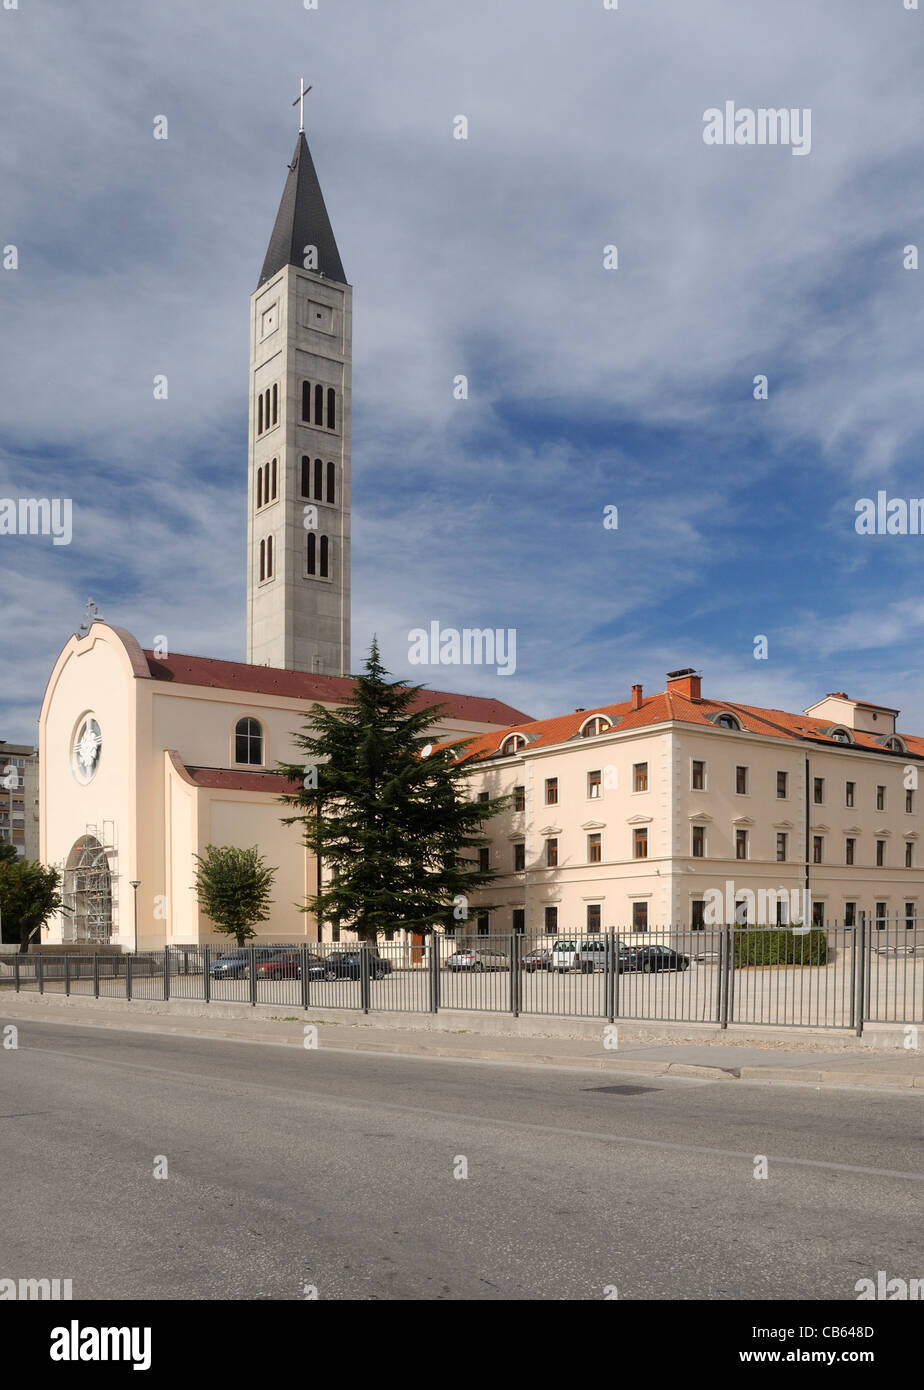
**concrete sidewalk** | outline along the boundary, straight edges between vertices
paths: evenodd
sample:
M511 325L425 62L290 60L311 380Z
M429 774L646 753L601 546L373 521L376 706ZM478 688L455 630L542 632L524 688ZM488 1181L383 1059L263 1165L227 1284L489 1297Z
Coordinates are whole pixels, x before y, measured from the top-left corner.
M228 1041L304 1047L306 1025L317 1026L319 1048L361 1053L598 1070L616 1075L666 1076L765 1083L924 1091L924 1053L903 1048L905 1030L897 1026L888 1035L858 1040L853 1035L819 1031L741 1028L720 1031L708 1025L641 1024L629 1021L617 1024L616 1049L606 1048L604 1023L589 1020L507 1019L505 1033L484 1028L485 1016L464 1015L465 1028L436 1026L432 1016L396 1016L387 1021L353 1014L334 1017L274 1013L273 1007L211 1006L207 1011L194 1001L122 1001L58 995L12 994L0 997L0 1022L41 1022ZM546 1025L568 1025L571 1036L546 1031Z

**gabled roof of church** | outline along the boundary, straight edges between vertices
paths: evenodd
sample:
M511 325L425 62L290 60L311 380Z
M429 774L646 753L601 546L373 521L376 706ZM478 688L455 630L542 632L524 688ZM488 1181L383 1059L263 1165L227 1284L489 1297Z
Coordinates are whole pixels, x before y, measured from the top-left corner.
M346 278L315 168L304 133L300 131L260 277L259 286L287 265L304 266L305 246L317 247L318 272L331 280L346 284Z
M144 650L149 677L166 682L298 699L308 704L315 702L343 703L351 697L354 687L353 679L174 653L162 658L150 650ZM443 706L444 717L501 727L531 718L506 703L493 698L421 689L416 708Z

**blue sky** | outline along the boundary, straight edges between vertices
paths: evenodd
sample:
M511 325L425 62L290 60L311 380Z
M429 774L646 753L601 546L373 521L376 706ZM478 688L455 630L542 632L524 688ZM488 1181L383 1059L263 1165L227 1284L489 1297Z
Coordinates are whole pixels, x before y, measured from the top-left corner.
M622 0L616 12L593 0L323 1L311 12L296 0L174 0L116 9L106 0L22 0L18 11L0 10L0 246L17 245L20 269L0 272L0 497L72 496L75 538L67 548L37 537L1 537L0 738L31 739L48 669L93 595L105 618L174 650L243 659L248 302L261 266L298 126L291 102L305 73L309 139L354 297L353 666L376 631L390 669L437 687L495 695L538 716L625 698L636 680L655 690L672 667L699 667L708 695L799 710L831 689L901 707L906 730L924 732L922 536L857 536L853 505L860 496L922 496L924 272L903 269L903 247L924 242L921 69L924 15L895 0ZM431 623L517 629L517 673L408 666L408 632ZM703 111L724 104L812 109L812 150L704 145ZM169 376L169 401L153 400L155 374ZM469 376L469 400L452 399L455 374ZM469 140L451 138L455 115L469 117ZM755 374L768 375L769 400L753 400ZM603 247L619 246L619 270L603 269ZM153 140L154 116L168 116L169 140ZM619 530L603 529L605 506L619 507ZM768 637L769 659L753 660L756 635Z

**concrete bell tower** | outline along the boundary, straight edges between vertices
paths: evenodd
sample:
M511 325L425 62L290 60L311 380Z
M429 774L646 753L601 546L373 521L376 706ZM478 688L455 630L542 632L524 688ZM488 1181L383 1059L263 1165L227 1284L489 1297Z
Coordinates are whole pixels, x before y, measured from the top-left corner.
M352 299L305 135L301 128L258 286L251 300L250 403L247 550L247 663L339 676L350 673L350 540Z

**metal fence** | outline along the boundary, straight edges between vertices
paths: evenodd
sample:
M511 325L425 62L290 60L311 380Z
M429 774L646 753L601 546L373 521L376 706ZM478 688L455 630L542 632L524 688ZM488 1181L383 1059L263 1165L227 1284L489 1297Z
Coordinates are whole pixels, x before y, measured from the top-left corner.
M423 943L256 945L234 950L192 946L118 955L66 953L0 957L0 988L106 998L222 1002L377 1012L473 1011L595 1019L686 1022L862 1029L865 1022L924 1023L924 928L904 920L812 929L723 927L612 931L588 937L457 936L434 933Z

